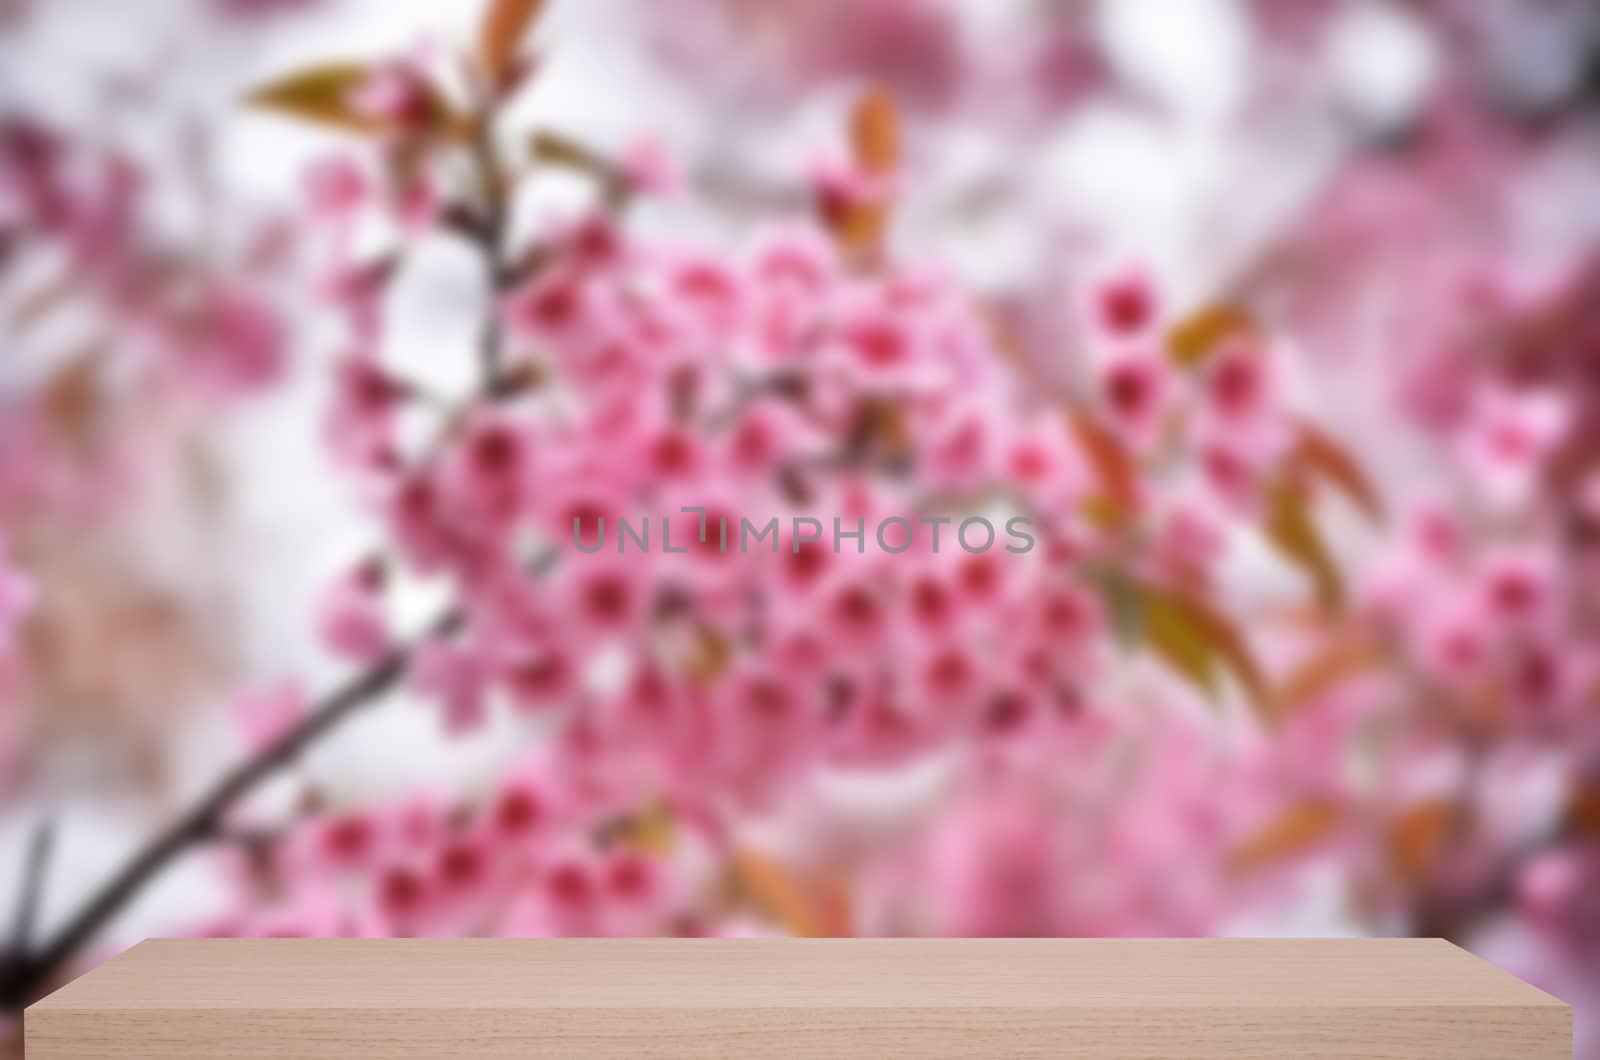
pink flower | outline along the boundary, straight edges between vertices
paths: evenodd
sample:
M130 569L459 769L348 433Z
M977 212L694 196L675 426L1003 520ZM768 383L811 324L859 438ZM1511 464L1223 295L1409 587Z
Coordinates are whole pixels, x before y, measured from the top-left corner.
M504 872L504 862L496 857L489 840L484 836L458 833L445 841L432 859L433 885L441 900L459 905L481 903L493 893L499 877Z
M471 423L445 463L442 494L455 509L459 518L480 524L495 532L503 530L523 512L533 484L534 454L531 430L523 423L504 416L482 415Z
M184 352L182 366L211 391L225 398L255 392L280 380L288 365L288 339L282 318L269 306L244 290L223 288L205 293L186 327L193 340Z
M1456 687L1462 687L1487 665L1493 641L1492 636L1493 625L1487 613L1474 601L1447 601L1435 607L1425 618L1421 633L1421 651L1423 660L1437 677Z
M1270 450L1250 445L1247 439L1218 430L1201 436L1194 444L1202 477L1216 499L1226 508L1252 514L1259 506L1261 490L1272 462Z
M476 652L458 643L431 639L414 649L409 680L419 693L437 699L442 710L445 730L453 735L477 729L484 719L490 674Z
M1206 585L1209 575L1225 554L1227 546L1227 529L1224 512L1202 494L1179 498L1160 519L1153 548L1153 558L1168 578L1177 584Z
M409 62L396 61L379 66L353 93L349 102L355 110L402 133L415 133L424 130L435 117L435 102L432 90L420 72Z
M364 347L374 344L380 338L382 322L381 298L386 288L389 271L387 267L363 267L343 265L330 271L323 285L322 296L344 316L355 340Z
M513 706L524 712L536 712L565 705L578 690L580 674L577 661L563 645L551 645L527 648L502 667L500 677L512 699Z
M1551 557L1543 552L1524 549L1510 549L1497 552L1485 560L1480 582L1484 611L1498 621L1509 627L1528 627L1550 613L1554 600L1556 585L1556 574Z
M674 165L672 159L658 139L650 136L642 136L631 141L623 151L621 161L622 174L632 188L643 194L666 197L674 195L683 187L683 178Z
M820 214L831 225L836 225L858 208L891 202L898 192L898 179L893 175L872 174L862 169L853 162L832 158L820 158L811 165L808 176L817 200Z
M596 322L594 300L581 274L560 270L553 270L508 296L502 310L509 328L516 336L533 343L554 343L560 348L571 348L592 334Z
M382 820L375 815L361 812L343 812L327 816L302 829L297 838L300 848L297 860L306 871L327 872L370 870L381 864L391 853L391 836Z
M1102 398L1112 422L1121 434L1139 448L1145 449L1157 441L1170 403L1171 390L1169 370L1160 354L1142 351L1122 354L1110 359L1101 370L1100 385Z
M929 890L937 905L935 930L942 934L976 937L1056 935L1064 931L1061 854L1050 814L1041 806L1031 805L1025 795L1001 793L974 806L951 813L943 823L930 851L927 871L934 884Z
M1409 519L1408 534L1422 560L1435 567L1453 564L1462 557L1464 529L1454 515L1439 505L1420 506Z
M234 697L228 707L250 753L257 753L274 744L304 718L308 703L304 692L297 682L288 681L264 688L248 691Z
M424 928L437 907L438 896L430 879L417 867L403 862L386 867L376 876L374 902L377 911L383 919L388 934L399 935L416 933Z
M512 774L491 797L486 810L486 826L497 841L514 846L525 844L551 830L555 824L558 811L557 799L547 786L531 776Z
M323 595L319 624L324 643L335 653L352 661L369 662L383 655L392 645L383 597L384 571L379 562L367 562L335 581Z
M849 363L869 373L904 371L923 359L925 353L922 338L913 331L901 316L881 307L867 306L843 323L839 340Z
M317 160L306 171L305 180L312 209L318 216L336 222L346 221L364 203L371 191L367 176L361 167L348 156L342 154Z
M382 466L392 454L392 435L396 411L407 396L405 388L380 367L369 355L354 351L340 361L336 372L334 399L326 430L329 445L336 457L357 469L372 469Z
M432 180L425 174L415 174L396 192L390 205L395 217L403 228L415 232L425 231L434 223L440 206L440 196Z
M927 477L933 485L956 490L972 489L985 480L995 462L995 452L999 442L996 429L989 416L979 408L946 414L920 431Z
M444 493L434 477L421 473L415 473L396 482L386 503L388 524L407 561L419 571L431 572L443 567L463 564L468 552L462 536L455 528L453 515Z
M1544 851L1525 865L1515 881L1515 898L1519 910L1540 929L1564 946L1587 946L1600 932L1600 869L1600 860L1591 851L1569 845Z
M1222 422L1243 423L1258 422L1273 409L1277 397L1270 354L1252 341L1234 341L1228 343L1212 357L1204 367L1202 380L1205 397L1212 415Z
M1516 645L1510 649L1504 665L1508 671L1506 682L1515 707L1529 720L1547 723L1560 721L1560 711L1579 687L1579 667L1562 644L1534 639Z
M11 563L3 539L0 539L0 652L8 651L13 645L14 631L36 603L37 593L32 580Z
M1002 479L1011 483L1042 508L1059 511L1069 508L1080 496L1088 481L1088 470L1083 457L1070 440L1068 432L1058 420L1045 418L1013 427L1000 447L998 472Z
M1460 441L1462 461L1487 499L1503 506L1515 506L1526 502L1545 466L1546 460L1565 437L1572 414L1569 405L1561 395L1550 392L1495 389L1482 391Z
M758 295L779 299L792 298L811 300L823 297L837 277L838 263L834 247L818 233L809 229L782 231L769 236L758 245L749 265Z
M1103 280L1092 293L1092 319L1099 332L1118 341L1146 336L1157 320L1159 304L1154 286L1148 275L1141 271L1131 269Z
M600 903L604 897L599 869L592 858L574 854L554 860L541 875L538 884L548 922L562 935L583 936L596 933L599 923Z

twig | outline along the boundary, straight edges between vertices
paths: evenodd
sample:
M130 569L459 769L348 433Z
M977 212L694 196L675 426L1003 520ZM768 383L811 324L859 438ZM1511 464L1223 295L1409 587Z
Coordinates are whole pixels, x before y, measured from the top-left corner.
M472 130L470 153L483 197L483 214L473 233L473 240L483 261L492 301L480 338L479 355L485 387L491 390L502 369L505 353L504 331L499 322L499 298L516 280L515 271L506 268L503 259L510 208L505 175L497 159L494 142L497 109L490 101Z
M13 953L25 955L31 943L31 938L54 845L56 830L56 822L53 816L45 816L36 824L27 849L10 943Z
M407 644L396 648L320 700L305 718L275 743L222 777L199 801L135 855L34 954L21 956L21 966L0 989L0 1004L18 1010L59 973L62 967L154 878L187 850L216 836L233 806L264 782L297 759L314 742L393 687L405 672L414 645ZM447 635L461 624L460 612L452 610L433 622L423 638Z
M454 633L465 621L457 605L439 616L416 641L397 647L316 703L304 719L275 743L222 777L201 799L135 854L33 955L17 948L0 961L0 1009L20 1010L60 973L66 964L153 879L188 849L227 835L226 817L239 801L292 762L321 737L392 688L404 676L416 643ZM496 158L492 136L494 112L492 104L474 132L470 150L482 178L484 197L482 223L465 230L481 253L496 297L549 261L540 257L514 266L503 261L511 211L505 176ZM504 396L504 329L497 307L492 307L482 333L480 353L483 373L478 396L489 401ZM544 554L530 565L535 574L548 570L554 555ZM625 205L626 196L608 202L616 210Z

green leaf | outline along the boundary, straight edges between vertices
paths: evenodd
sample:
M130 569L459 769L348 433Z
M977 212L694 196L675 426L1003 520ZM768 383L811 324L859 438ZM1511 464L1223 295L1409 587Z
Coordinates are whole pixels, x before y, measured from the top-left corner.
M1179 674L1192 682L1209 698L1216 699L1220 687L1218 662L1210 642L1202 629L1192 621L1176 596L1147 588L1141 594L1142 629L1148 646Z
M533 159L543 164L569 168L600 176L609 176L610 165L594 151L561 133L545 130L538 130L529 139L529 153Z
M307 68L257 88L246 97L246 104L275 111L302 120L360 133L374 133L382 127L378 120L355 109L351 103L351 95L371 77L371 67L359 61L329 63Z
M1258 714L1266 718L1272 715L1273 697L1262 670L1245 637L1229 618L1192 594L1137 582L1118 572L1101 572L1097 577L1119 634L1128 635L1148 648L1178 674L1214 700L1220 695L1222 675L1232 677Z
M1332 555L1310 515L1307 497L1304 492L1289 481L1281 481L1269 489L1267 516L1264 531L1267 538L1280 553L1301 568L1312 581L1319 605L1327 613L1336 613L1342 609L1345 594L1343 581Z
M1245 309L1228 303L1217 303L1202 308L1175 324L1166 335L1169 358L1179 367L1192 368L1203 363L1227 339L1237 336L1255 336L1259 330L1255 320Z

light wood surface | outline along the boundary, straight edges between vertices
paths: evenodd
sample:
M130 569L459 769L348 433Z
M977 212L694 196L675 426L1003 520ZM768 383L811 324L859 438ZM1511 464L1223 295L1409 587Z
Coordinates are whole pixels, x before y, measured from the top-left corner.
M571 1060L934 1058L1243 1058L1368 1058L1372 1060L1553 1060L1571 1057L1571 1012L1564 1004L1448 943L1435 940L158 940L144 943L29 1008L25 1020L27 1060L327 1060L560 1059Z

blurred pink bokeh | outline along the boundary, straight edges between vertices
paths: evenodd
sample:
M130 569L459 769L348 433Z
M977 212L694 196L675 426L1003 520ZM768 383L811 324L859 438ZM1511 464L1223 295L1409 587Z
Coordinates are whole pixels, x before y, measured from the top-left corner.
M144 935L811 934L1041 935L1414 934L1452 937L1576 1005L1579 1056L1600 1056L1600 95L1600 8L1569 2L874 0L432 4L370 0L172 0L12 3L0 5L0 891L7 1012ZM967 548L966 525L987 520L996 543Z

